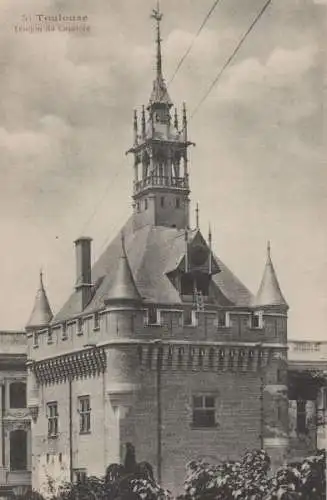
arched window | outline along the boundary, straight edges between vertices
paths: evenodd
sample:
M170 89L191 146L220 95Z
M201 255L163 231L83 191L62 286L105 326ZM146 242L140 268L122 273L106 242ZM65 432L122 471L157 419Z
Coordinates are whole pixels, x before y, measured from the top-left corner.
M26 408L26 384L22 382L14 382L10 384L10 408Z
M27 469L27 435L26 431L22 430L15 430L10 433L10 470L14 471L25 470Z

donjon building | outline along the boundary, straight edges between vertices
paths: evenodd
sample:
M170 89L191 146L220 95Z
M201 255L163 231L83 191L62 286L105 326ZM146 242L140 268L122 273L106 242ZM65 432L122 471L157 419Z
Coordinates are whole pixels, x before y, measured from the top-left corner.
M238 458L245 450L262 447L270 454L274 466L283 463L288 452L287 317L288 306L279 286L268 246L266 266L258 293L255 297L220 260L211 245L211 234L204 235L198 225L190 227L189 149L192 144L188 135L187 111L184 104L180 117L173 107L162 72L160 25L161 15L157 10L154 15L156 23L156 73L149 101L138 117L134 115L134 142L129 151L133 159L133 211L130 218L96 263L91 268L91 238L81 237L76 240L76 287L60 311L53 317L41 277L33 312L26 328L28 345L28 404L32 417L32 479L34 488L44 492L48 479L72 480L85 474L102 475L108 464L121 461L124 443L133 442L139 460L148 460L154 467L159 481L174 492L181 489L185 474L185 465L190 459L203 458L210 462Z

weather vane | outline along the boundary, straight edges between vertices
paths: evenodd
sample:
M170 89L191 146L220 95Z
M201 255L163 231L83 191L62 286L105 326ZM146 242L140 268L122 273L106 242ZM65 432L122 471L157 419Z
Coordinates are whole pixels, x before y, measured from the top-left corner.
M159 23L162 19L162 13L160 11L159 1L158 0L156 8L152 10L151 18L155 19L157 21L158 25Z

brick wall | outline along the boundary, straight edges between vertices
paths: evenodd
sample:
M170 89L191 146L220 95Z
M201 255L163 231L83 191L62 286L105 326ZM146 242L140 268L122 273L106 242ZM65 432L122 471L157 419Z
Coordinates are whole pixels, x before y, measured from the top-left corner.
M165 371L161 373L162 435L162 481L165 486L175 491L181 490L185 476L185 467L188 461L196 459L204 459L210 462L217 462L227 459L238 459L245 450L260 447L260 379L256 373L222 373L182 371ZM142 391L138 394L137 401L121 425L121 438L123 442L131 441L136 447L138 461L147 460L157 469L157 437L158 415L156 377L154 372L146 371L142 377ZM213 395L216 399L216 427L204 429L192 428L192 396L200 394Z

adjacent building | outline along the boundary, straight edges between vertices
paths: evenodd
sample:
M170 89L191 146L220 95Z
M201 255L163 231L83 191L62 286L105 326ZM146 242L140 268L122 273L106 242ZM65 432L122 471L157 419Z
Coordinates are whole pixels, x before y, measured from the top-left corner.
M0 331L0 456L0 498L11 492L22 493L31 485L31 432L30 417L26 399L26 335L24 331Z

